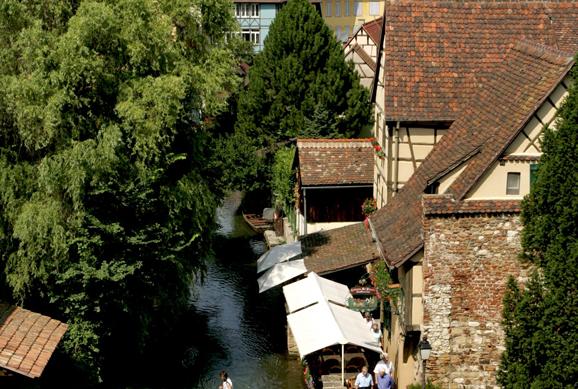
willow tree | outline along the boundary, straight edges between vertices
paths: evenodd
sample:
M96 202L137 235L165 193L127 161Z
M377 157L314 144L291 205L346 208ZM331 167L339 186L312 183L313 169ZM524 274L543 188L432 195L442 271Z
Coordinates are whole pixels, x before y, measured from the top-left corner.
M227 43L227 32L236 27L228 0L187 0L29 1L5 0L0 7L0 227L0 257L7 284L17 302L65 320L70 326L63 345L70 357L98 371L104 352L115 346L117 354L126 346L144 346L157 317L169 318L187 302L189 282L202 267L214 226L214 211L222 193L216 171L207 171L207 162L215 157L209 144L211 136L205 118L215 116L225 108L227 91L235 88L234 56Z
M504 302L504 326L506 337L506 348L498 376L500 384L507 388L574 388L578 380L578 287L578 89L574 83L559 113L558 130L546 129L543 145L543 153L538 168L536 180L522 204L522 219L524 226L522 241L524 257L532 262L539 269L523 290L514 281L510 279Z

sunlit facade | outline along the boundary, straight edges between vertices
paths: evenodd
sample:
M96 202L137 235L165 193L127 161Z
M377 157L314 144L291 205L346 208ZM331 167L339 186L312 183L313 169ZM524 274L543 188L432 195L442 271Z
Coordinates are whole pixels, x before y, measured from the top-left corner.
M322 15L327 24L335 33L336 37L340 40L345 41L357 28L365 23L378 18L382 16L385 2L383 0L379 1L359 0L321 0L321 9Z

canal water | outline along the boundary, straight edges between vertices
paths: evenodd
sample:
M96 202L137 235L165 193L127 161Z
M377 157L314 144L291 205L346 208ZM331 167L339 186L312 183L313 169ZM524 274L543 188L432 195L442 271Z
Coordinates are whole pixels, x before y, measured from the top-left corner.
M218 374L220 370L227 370L234 383L235 389L284 389L302 389L302 375L299 360L287 357L286 342L286 323L283 298L280 288L259 295L256 279L256 259L267 249L262 238L251 231L237 212L241 199L240 194L236 193L227 198L224 204L216 213L220 227L215 247L215 256L209 260L205 277L193 286L191 301L199 317L205 321L202 341L192 346L189 357L184 357L184 364L190 363L195 373L191 388L218 388Z

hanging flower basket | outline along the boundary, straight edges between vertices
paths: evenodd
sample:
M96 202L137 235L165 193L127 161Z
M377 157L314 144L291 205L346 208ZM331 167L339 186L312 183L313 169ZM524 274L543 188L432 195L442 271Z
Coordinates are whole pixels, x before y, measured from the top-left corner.
M373 145L375 155L381 159L383 160L385 158L385 154L382 148L374 137L371 140L372 147Z
M374 297L369 297L364 299L348 298L346 304L349 309L360 312L367 312L375 310L378 306L378 300Z
M366 217L367 217L374 213L377 209L377 204L376 200L372 198L368 198L363 202L362 207L362 214Z

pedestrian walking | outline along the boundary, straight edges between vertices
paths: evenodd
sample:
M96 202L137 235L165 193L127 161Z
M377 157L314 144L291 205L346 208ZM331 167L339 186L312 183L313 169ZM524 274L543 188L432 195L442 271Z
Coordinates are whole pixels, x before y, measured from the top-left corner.
M224 370L220 372L220 376L221 384L219 387L219 389L233 389L233 385L232 381L229 377L227 372Z

